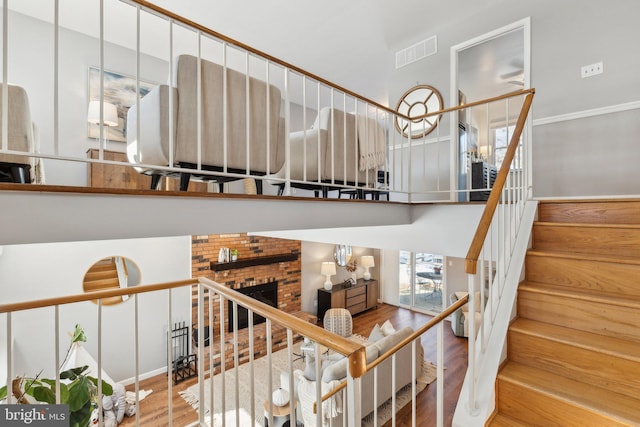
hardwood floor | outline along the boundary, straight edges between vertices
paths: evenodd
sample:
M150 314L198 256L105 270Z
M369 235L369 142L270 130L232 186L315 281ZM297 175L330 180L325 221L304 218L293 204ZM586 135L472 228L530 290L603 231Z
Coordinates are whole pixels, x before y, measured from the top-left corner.
M445 362L444 405L444 424L450 426L467 365L467 339L454 336L447 320L444 325L444 358ZM424 324L431 316L381 303L378 308L358 315L354 317L354 333L367 336L376 323L381 324L388 318L397 330L408 326L416 328ZM159 375L140 382L140 388L154 391L140 403L140 425L156 426L168 425L167 392L167 375ZM185 381L172 388L172 416L174 425L183 426L197 421L197 413L177 393L196 383L198 379L194 378ZM436 381L418 395L417 411L419 415L416 426L436 426ZM425 359L434 363L437 361L436 337L437 333L435 327L424 335L422 341L425 352ZM397 413L396 426L411 426L411 405L407 405ZM125 417L121 426L135 426L135 417ZM385 425L391 426L391 421Z

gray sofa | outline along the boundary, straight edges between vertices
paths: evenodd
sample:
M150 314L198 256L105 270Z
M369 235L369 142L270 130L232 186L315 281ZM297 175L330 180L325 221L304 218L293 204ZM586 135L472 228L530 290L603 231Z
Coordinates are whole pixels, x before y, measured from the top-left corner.
M297 394L305 427L311 427L316 425L316 419L313 413L313 405L315 401L315 381L309 381L303 376L301 371L295 371L297 386ZM389 350L395 345L414 332L412 328L407 327L366 346L368 364ZM410 369L412 357L411 345L407 345L396 354L396 381L395 388L396 392L412 382L412 370ZM389 358L377 367L377 395L376 408L392 397L391 389L392 373L392 359ZM374 370L364 374L361 381L362 389L361 413L363 418L374 410L373 394L374 382ZM323 369L322 374L322 380L323 386L334 381L341 381L346 378L348 359L343 358L335 363ZM419 344L416 348L416 370L418 376L421 372L424 355L423 347ZM334 417L328 419L326 424L337 426L343 426L343 413L339 413Z
M378 122L371 118L342 111L336 108L324 107L319 112L311 128L304 131L292 132L289 137L291 154L290 175L293 187L321 192L325 198L329 190L338 190L340 185L346 185L371 188L377 185L377 169L385 164L386 136L383 129ZM270 177L285 179L286 165ZM272 184L279 186L279 194L283 194L284 182L272 181ZM365 147L370 151L368 155L364 152Z
M224 68L220 65L201 58L201 82L200 86L201 118L201 141L200 162L203 170L218 172L227 172L260 176L281 170L285 156L285 125L280 113L281 95L279 88L251 76L247 82L246 74L227 68L224 80ZM129 161L135 164L166 166L178 166L195 169L198 163L198 144L199 132L197 116L198 94L197 74L198 58L190 55L180 55L176 62L173 115L174 122L173 133L174 144L173 165L170 165L169 101L170 87L166 85L157 86L140 101L140 107L133 105L128 111L127 153ZM211 175L194 172L180 174L181 189L185 190L191 177L222 183L240 178L227 176L223 173ZM156 188L161 175L171 175L167 171L150 167L137 167L138 172L153 175L152 188ZM138 119L140 127L139 140L137 131ZM223 106L225 99L227 108L225 114ZM223 121L226 113L226 127Z
M15 85L5 85L8 89L8 122L7 137L8 149L13 151L39 153L39 139L37 127L31 118L29 101L26 89ZM44 172L42 166L42 158L28 157L10 154L0 154L0 182L35 183L44 184ZM0 130L3 125L0 104ZM4 84L0 83L0 89L4 88Z

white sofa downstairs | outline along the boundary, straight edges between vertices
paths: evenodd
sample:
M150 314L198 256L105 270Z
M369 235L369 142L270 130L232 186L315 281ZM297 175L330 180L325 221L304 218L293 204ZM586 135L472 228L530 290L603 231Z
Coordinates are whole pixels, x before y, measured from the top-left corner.
M311 427L316 426L316 416L313 412L316 385L315 381L309 381L300 370L296 370L294 374L296 381L296 394L299 401L300 411L305 427ZM391 348L414 332L412 328L407 327L392 334L366 345L366 356L368 364L391 349ZM377 395L376 408L392 397L392 357L377 366ZM411 347L410 343L398 352L396 358L396 378L395 389L396 393L412 381L412 369L410 369L412 357ZM331 385L335 385L346 378L348 359L344 358L322 369L322 389L332 389ZM366 373L362 378L361 383L362 387L361 414L363 418L374 411L373 393L375 369ZM324 413L323 426L342 426L344 413L340 411L326 411L334 414ZM421 345L416 345L416 376L420 375L423 365L424 351ZM330 406L323 403L325 407Z

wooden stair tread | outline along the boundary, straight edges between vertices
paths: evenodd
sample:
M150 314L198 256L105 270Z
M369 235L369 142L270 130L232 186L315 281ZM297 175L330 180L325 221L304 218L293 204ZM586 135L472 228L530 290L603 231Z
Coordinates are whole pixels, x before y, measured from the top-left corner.
M539 200L539 204L543 205L564 204L585 204L608 203L615 203L636 202L640 202L640 198L628 198L608 198L586 199L567 199Z
M549 250L533 249L528 249L527 255L556 258L602 262L640 265L640 259L636 256L614 255L587 253L566 252Z
M559 222L552 222L536 221L533 226L559 227L557 228L596 228L619 229L640 229L640 224L619 224L597 223L581 223Z
M93 272L89 272L85 274L85 276L84 280L87 281L97 280L111 278L117 278L118 276L117 271L115 270L108 270L110 271Z
M489 425L492 427L528 427L529 425L506 415L499 413L492 419Z
M538 369L509 361L503 368L498 375L499 380L514 383L552 397L559 400L572 403L582 407L589 408L595 412L605 414L610 418L637 425L640 421L640 400L592 385L573 380Z
M616 357L634 361L640 363L640 343L633 341L607 336L592 333L541 322L523 318L519 318L510 325L510 331L541 337L552 341L565 343L573 346L608 354Z
M85 285L98 286L98 287L103 286L111 285L115 284L115 286L119 287L119 281L118 277L113 277L111 278L106 278L91 280L86 280L84 281Z
M520 283L518 290L557 296L579 300L632 308L640 311L640 299L629 296L620 297L620 296L605 295L599 292L582 289L572 289L568 290L565 288L550 284L537 282L525 281Z

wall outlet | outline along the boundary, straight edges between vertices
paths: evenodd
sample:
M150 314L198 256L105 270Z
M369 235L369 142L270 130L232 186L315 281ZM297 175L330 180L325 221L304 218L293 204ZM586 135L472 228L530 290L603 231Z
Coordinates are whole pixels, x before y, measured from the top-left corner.
M318 302L317 299L314 299L313 302L313 306L316 307L317 307Z
M581 69L581 77L584 78L593 76L598 74L602 74L603 72L603 61L596 63L584 66Z

